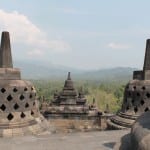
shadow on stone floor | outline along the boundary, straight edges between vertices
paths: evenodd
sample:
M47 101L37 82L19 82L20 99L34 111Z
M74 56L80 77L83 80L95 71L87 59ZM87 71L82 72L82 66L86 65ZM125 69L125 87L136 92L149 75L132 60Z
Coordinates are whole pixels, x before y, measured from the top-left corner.
M110 143L105 143L103 144L104 146L109 148L113 148L116 143L117 142L108 142Z

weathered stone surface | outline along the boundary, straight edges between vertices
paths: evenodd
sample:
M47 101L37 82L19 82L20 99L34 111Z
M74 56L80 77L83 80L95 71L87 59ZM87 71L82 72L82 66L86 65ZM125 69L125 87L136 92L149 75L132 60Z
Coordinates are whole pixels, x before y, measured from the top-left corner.
M134 71L133 76L133 80L132 80L126 85L124 93L124 97L122 107L119 113L117 113L117 115L108 120L108 127L111 129L119 129L130 128L138 117L145 112L147 112L150 108L150 67L150 40L147 40L145 56L145 59L143 69L142 71Z

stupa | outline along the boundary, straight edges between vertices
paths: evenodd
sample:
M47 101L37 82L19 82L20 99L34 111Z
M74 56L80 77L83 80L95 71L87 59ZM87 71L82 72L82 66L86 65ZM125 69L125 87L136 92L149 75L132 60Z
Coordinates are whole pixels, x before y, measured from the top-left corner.
M58 94L57 90L54 94L54 101L53 99L52 104L61 105L85 105L86 101L85 97L84 99L84 95L82 89L81 87L81 89L78 96L77 92L74 87L73 82L71 79L70 72L68 72L68 76L66 81L65 82L62 92L61 92Z
M94 117L98 117L98 109L94 108L90 108L88 104L87 106L86 100L87 101L83 93L83 89L81 88L79 92L76 91L74 87L70 72L68 74L67 80L66 78L65 83L63 89L59 94L57 90L54 94L54 98L50 104L47 108L46 110L45 107L42 111L45 117L48 118L57 117L64 118L68 117L66 118L81 118Z
M0 137L11 137L17 135L39 134L40 133L47 130L47 123L45 119L41 116L38 107L38 103L36 100L36 91L33 85L28 81L21 80L21 74L19 69L15 68L13 68L13 64L12 60L11 49L10 41L9 32L2 32L1 42L0 53Z
M119 129L130 128L133 124L137 118L145 112L147 112L150 108L150 39L148 39L146 43L146 47L145 58L144 63L143 70L135 71L133 73L133 80L132 80L126 85L125 89L123 102L121 110L117 113L117 115L108 120L108 128L113 129Z

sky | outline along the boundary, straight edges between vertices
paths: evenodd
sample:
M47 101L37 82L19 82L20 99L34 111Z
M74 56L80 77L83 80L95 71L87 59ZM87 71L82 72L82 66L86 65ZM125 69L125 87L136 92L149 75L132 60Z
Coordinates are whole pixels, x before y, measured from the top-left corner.
M10 32L13 56L14 60L45 64L53 64L67 66L73 68L88 70L100 69L116 67L131 67L142 68L144 59L146 39L150 38L150 26L149 11L150 1L148 0L94 0L23 0L0 0L0 32L5 30Z

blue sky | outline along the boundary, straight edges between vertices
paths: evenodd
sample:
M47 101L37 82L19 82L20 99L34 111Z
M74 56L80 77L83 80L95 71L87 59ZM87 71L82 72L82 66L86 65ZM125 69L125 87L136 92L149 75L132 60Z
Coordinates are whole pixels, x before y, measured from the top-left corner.
M150 1L146 0L128 0L124 1L118 0L48 0L41 1L33 0L20 1L22 0L0 0L0 30L7 30L11 33L13 55L15 60L30 61L37 63L57 64L74 68L85 69L85 70L94 69L109 68L121 66L142 68L145 50L145 43L147 38L150 38L150 28L149 11Z

